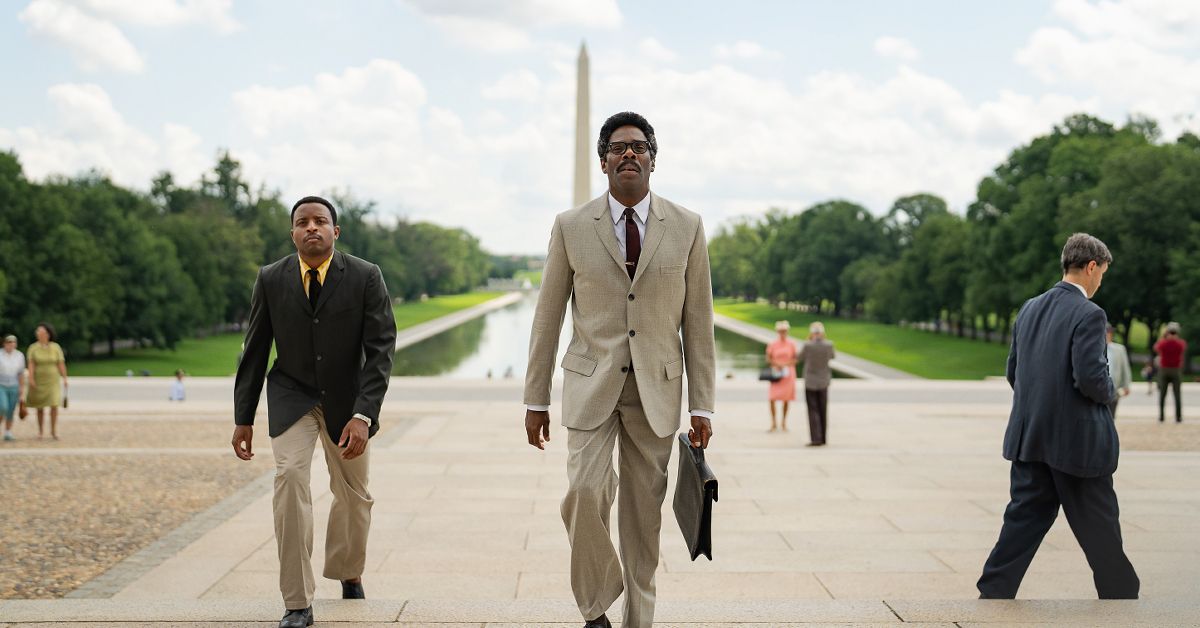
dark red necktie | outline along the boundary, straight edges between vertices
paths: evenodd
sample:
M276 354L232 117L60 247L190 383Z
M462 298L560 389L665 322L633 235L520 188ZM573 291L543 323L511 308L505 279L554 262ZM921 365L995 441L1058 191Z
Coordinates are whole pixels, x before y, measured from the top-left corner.
M624 213L626 236L625 240L626 244L626 268L631 280L634 278L640 254L641 246L641 238L635 217L636 213L634 209L630 208L626 208Z

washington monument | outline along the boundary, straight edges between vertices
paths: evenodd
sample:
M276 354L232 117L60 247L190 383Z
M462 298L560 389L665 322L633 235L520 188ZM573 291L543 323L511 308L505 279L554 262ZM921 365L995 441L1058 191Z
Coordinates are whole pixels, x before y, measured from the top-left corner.
M593 149L589 129L589 77L588 58L585 44L581 44L577 65L576 123L575 130L575 161L573 206L577 207L591 200L590 185L590 174L592 166L591 154Z

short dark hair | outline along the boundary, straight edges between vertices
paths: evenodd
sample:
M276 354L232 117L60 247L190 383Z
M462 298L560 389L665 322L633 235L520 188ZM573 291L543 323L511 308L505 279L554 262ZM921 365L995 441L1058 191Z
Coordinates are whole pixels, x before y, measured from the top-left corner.
M57 336L54 327L49 323L44 321L38 323L34 328L40 327L45 328L48 333L49 339L51 341L55 341Z
M1099 265L1112 263L1113 259L1108 247L1100 239L1085 233L1075 233L1068 238L1061 253L1061 264L1063 272L1066 273L1073 269L1085 268L1090 262L1094 261Z
M302 198L295 203L291 209L291 221L294 222L294 215L299 206L306 204L313 203L320 204L326 207L330 212L333 224L337 225L337 212L331 202L321 197L309 195Z
M611 136L615 130L624 126L635 126L641 130L650 146L650 154L652 159L656 157L658 147L653 127L643 116L634 112L624 111L613 115L606 120L600 129L597 147L599 157L602 161L607 153Z

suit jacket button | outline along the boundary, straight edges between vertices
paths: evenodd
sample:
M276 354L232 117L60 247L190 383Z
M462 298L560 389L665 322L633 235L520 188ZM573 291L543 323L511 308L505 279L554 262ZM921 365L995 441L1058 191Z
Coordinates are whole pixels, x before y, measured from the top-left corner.
M627 369L629 368L624 366L620 368L622 373L627 373L629 369Z
M634 330L630 330L629 332L629 336L632 337L633 337L637 334L636 333Z
M317 355L315 359L319 361L322 360L322 356L321 355Z
M322 396L324 396L326 395L326 391L324 390L322 390L321 393Z
M633 294L629 294L628 296L628 300L631 301L635 300L635 295Z
M314 318L313 320L314 324L319 324L319 318Z

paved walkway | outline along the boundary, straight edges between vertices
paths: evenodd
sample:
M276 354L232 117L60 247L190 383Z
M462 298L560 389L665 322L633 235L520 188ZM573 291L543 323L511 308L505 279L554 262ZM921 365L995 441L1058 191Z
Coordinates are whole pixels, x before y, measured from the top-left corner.
M1116 479L1128 552L1143 581L1141 602L1098 602L1081 552L1062 519L1048 535L1016 602L978 602L973 584L999 529L1007 488L1007 465L999 455L1009 396L1004 382L838 381L831 392L830 447L807 449L802 415L793 414L790 433L766 434L761 385L756 382L719 381L716 434L708 456L723 485L715 512L714 561L689 561L667 502L664 508L658 625L998 625L1200 625L1200 453L1124 452ZM524 443L519 382L394 379L383 418L397 426L372 444L372 493L376 500L365 579L367 603L337 601L338 583L318 579L316 611L320 626L336 622L450 626L581 625L570 597L567 542L557 508L566 484L564 434L556 419L548 452L538 452ZM0 623L47 622L237 625L277 621L280 613L268 477L215 507L226 515L207 514L157 556L143 555L97 580L121 587L92 587L102 599L0 601ZM226 421L232 379L194 380L191 386L213 393L174 409L207 420ZM74 380L71 400L114 414L130 404L125 394L105 388L105 380ZM317 531L314 569L321 570L325 514L330 500L320 453L313 462ZM1150 396L1134 396L1123 403L1121 421L1151 423L1160 430ZM1200 386L1185 385L1186 422L1200 421ZM270 455L266 440L259 440L259 455ZM214 453L229 446L212 442Z
M875 380L879 379L902 380L922 379L915 375L861 358L847 354L839 349L835 360L830 362L831 369L840 374L859 379ZM714 324L718 327L767 344L775 341L778 337L775 331L719 314L714 314Z

